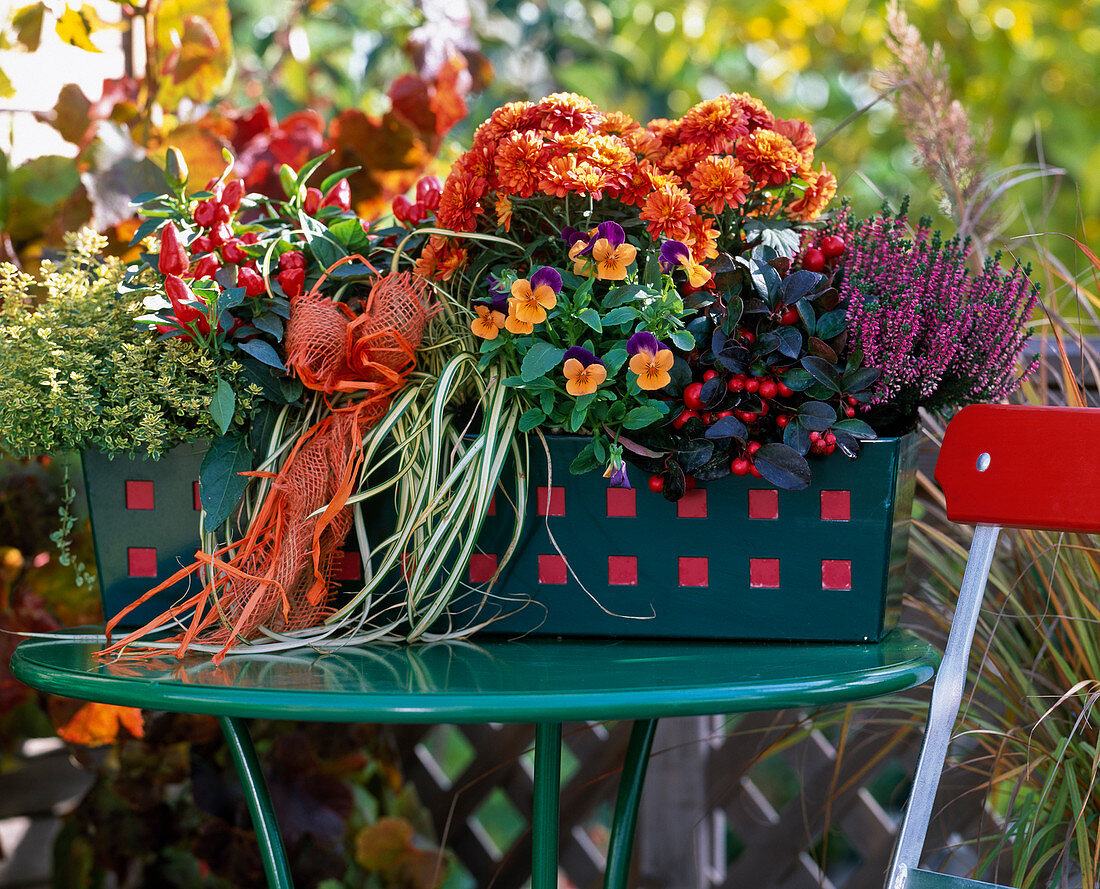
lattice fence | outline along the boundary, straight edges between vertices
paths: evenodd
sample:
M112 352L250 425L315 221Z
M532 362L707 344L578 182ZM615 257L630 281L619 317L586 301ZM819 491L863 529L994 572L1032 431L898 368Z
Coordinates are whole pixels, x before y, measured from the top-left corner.
M642 804L632 885L641 889L816 889L868 889L883 885L900 810L915 763L920 734L898 711L858 711L851 721L809 730L803 713L749 714L736 719L714 718L665 720L658 734ZM521 889L529 879L533 728L529 726L437 726L399 729L407 776L413 780L446 842L470 872L478 889ZM564 739L560 886L593 889L601 885L607 828L630 724L567 724ZM972 856L956 854L959 836L970 836L979 818L982 776L947 771L927 845L929 862L942 869L963 874L974 864ZM945 861L947 846L956 846L955 859Z

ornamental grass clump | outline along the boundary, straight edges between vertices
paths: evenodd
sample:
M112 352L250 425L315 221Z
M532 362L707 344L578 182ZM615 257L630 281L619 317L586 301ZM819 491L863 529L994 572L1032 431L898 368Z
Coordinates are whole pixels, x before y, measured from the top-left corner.
M919 407L940 413L970 403L1000 401L1015 390L1034 365L1022 371L1016 362L1029 336L1029 320L1038 302L1038 287L1029 280L1029 270L1017 264L1007 274L998 266L999 256L989 257L978 274L970 272L970 242L957 237L946 239L932 230L926 218L910 233L903 208L895 214L887 211L870 219L854 223L847 212L839 218L835 229L848 246L839 288L854 345L863 353L865 364L882 369L867 411L898 423L912 423Z

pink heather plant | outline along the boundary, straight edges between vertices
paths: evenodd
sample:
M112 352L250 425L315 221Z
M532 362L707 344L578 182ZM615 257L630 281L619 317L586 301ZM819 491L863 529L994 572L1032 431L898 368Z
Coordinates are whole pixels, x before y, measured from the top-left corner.
M880 215L856 223L846 210L837 221L836 232L848 245L839 292L847 310L851 349L863 351L864 365L883 369L868 407L885 420L912 421L919 407L938 412L974 402L999 401L1013 391L1033 367L1021 372L1016 363L1029 335L1026 325L1038 301L1038 288L1028 279L1028 271L1017 264L1007 275L998 266L999 255L988 259L979 275L967 270L970 243L956 238L944 241L923 218L913 234L908 231L905 206L895 215L884 210Z

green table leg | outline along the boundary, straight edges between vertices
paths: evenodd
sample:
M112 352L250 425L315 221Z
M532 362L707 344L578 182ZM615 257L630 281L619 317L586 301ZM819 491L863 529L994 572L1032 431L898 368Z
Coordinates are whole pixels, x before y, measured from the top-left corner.
M532 876L531 889L557 889L561 751L562 727L560 723L537 723L536 728L534 770L533 821L532 832Z
M246 725L243 720L232 717L217 717L244 792L259 845L261 856L269 887L273 889L294 889L289 868L267 786Z
M635 721L625 756L611 832L604 882L605 889L626 889L630 869L638 811L652 744L658 723L657 719Z

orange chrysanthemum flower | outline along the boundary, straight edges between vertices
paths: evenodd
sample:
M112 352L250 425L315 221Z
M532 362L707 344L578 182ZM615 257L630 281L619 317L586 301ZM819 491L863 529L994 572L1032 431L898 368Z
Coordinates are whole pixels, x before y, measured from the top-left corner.
M813 161L813 156L817 141L816 136L810 124L802 119L777 119L773 123L772 129L791 140L802 156L804 166L808 167Z
M539 127L555 133L574 133L584 131L593 131L603 122L604 116L592 101L576 93L560 92L551 95L536 103L535 108Z
M694 171L688 178L691 187L691 200L698 207L707 207L716 215L720 214L725 207L736 207L745 202L752 187L751 180L737 161L728 156L703 158L696 166Z
M647 128L657 139L661 146L667 150L681 143L681 121L659 118L655 118L648 123Z
M573 191L571 174L577 163L574 157L566 155L552 158L542 172L540 176L538 186L540 191L550 196L561 198Z
M750 133L760 128L771 128L775 120L774 116L767 108L763 102L747 93L728 95L731 106L738 111L746 123Z
M530 129L534 126L537 118L534 102L526 101L522 102L511 102L497 108L488 119L479 126L475 132L473 140L473 146L485 148L491 153L495 152L498 141L510 132L523 131Z
M577 193L590 195L594 200L600 200L603 196L603 190L608 186L610 178L606 172L593 164L586 161L582 161L574 165L566 176L566 185L569 191Z
M719 231L714 224L714 220L697 215L690 221L690 233L684 242L691 250L693 259L699 264L708 259L717 258L719 254L718 245Z
M440 236L432 235L415 263L415 273L425 279L447 281L461 268L465 265L468 257L467 250L459 247L451 240Z
M512 218L513 208L512 202L508 196L504 195L499 195L496 200L494 208L496 215L498 227L504 231L509 233Z
M509 300L510 315L514 313L517 320L524 323L543 323L546 319L548 310L553 309L556 305L556 294L552 288L544 283L533 287L529 279L519 279L511 285L511 296Z
M607 135L621 136L642 130L640 124L629 115L620 111L606 112L603 122L599 126L599 131Z
M771 130L759 129L738 141L736 148L736 155L741 164L755 182L763 186L781 185L787 182L798 173L802 165L802 156L789 138Z
M505 326L506 318L503 312L492 310L489 306L481 305L474 305L477 316L471 323L471 331L480 338L490 340L497 338L501 329Z
M648 223L647 230L654 240L664 238L683 241L689 234L691 217L697 215L687 192L675 185L665 185L653 191L646 197L639 217Z
M484 212L479 203L480 198L484 195L488 187L487 181L480 177L473 177L461 170L456 172L453 168L443 187L436 219L440 226L456 231L475 231L478 215Z
M712 152L726 151L739 138L749 132L748 121L738 105L731 101L731 97L724 95L713 99L702 101L691 108L682 119L680 129L680 142L698 143L704 145Z
M687 143L677 146L668 151L658 162L658 167L667 172L674 172L682 177L689 175L702 160L710 156L711 151L704 143Z
M811 170L804 174L807 184L802 196L791 204L788 210L789 215L794 219L801 222L810 222L817 218L835 195L837 188L837 181L834 175L826 170L823 163L820 171L815 172Z
M533 195L538 185L540 173L549 155L549 150L544 144L541 135L535 132L513 132L506 135L499 141L495 156L496 175L500 190L521 198L527 198Z

